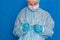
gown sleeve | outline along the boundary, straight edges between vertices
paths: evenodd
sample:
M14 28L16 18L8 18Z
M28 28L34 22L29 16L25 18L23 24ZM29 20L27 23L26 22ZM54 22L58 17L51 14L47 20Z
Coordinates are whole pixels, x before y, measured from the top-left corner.
M17 17L17 18L14 25L13 34L18 37L21 37L23 33L22 29L22 25L24 21L24 19L25 7L19 14Z
M52 37L52 36L54 33L53 28L54 30L54 21L48 12L45 13L47 13L46 17L47 16L44 27L44 30L43 35Z

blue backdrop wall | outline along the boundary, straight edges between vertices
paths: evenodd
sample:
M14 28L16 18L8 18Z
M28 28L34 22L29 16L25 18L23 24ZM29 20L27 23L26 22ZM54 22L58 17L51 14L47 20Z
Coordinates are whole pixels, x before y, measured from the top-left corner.
M19 37L15 37L12 33L14 27L14 23L19 11L26 6L27 6L27 1L25 0L0 0L0 40L17 40L18 38ZM60 40L60 13L59 15L60 11L60 6L59 2L60 4L59 0L41 0L40 3L40 7L49 12L53 18L55 22L54 32L55 32L52 38L45 39L48 40Z

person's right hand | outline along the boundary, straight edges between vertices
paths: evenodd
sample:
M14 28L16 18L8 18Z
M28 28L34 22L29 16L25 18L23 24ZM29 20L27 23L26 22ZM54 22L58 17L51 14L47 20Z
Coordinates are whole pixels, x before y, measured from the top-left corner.
M22 25L22 30L24 31L28 31L29 27L29 25L30 24L26 23Z

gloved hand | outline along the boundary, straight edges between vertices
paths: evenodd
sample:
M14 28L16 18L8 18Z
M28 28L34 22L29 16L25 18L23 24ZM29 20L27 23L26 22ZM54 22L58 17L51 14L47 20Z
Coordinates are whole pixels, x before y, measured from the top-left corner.
M37 33L42 33L43 29L43 27L42 26L37 24L37 25L34 26L34 31Z
M22 30L24 31L28 31L29 27L29 25L30 24L26 23L22 25Z

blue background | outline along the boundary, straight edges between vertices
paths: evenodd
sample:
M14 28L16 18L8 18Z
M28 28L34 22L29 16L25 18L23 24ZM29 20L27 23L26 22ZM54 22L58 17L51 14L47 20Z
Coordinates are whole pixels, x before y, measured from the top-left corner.
M18 38L19 37L15 37L12 33L14 27L14 23L19 11L26 6L27 6L27 1L25 0L0 0L0 40L17 40ZM40 5L40 7L49 12L53 18L55 22L54 32L55 32L52 38L49 37L49 38L45 40L60 40L60 1L58 0L41 0Z

